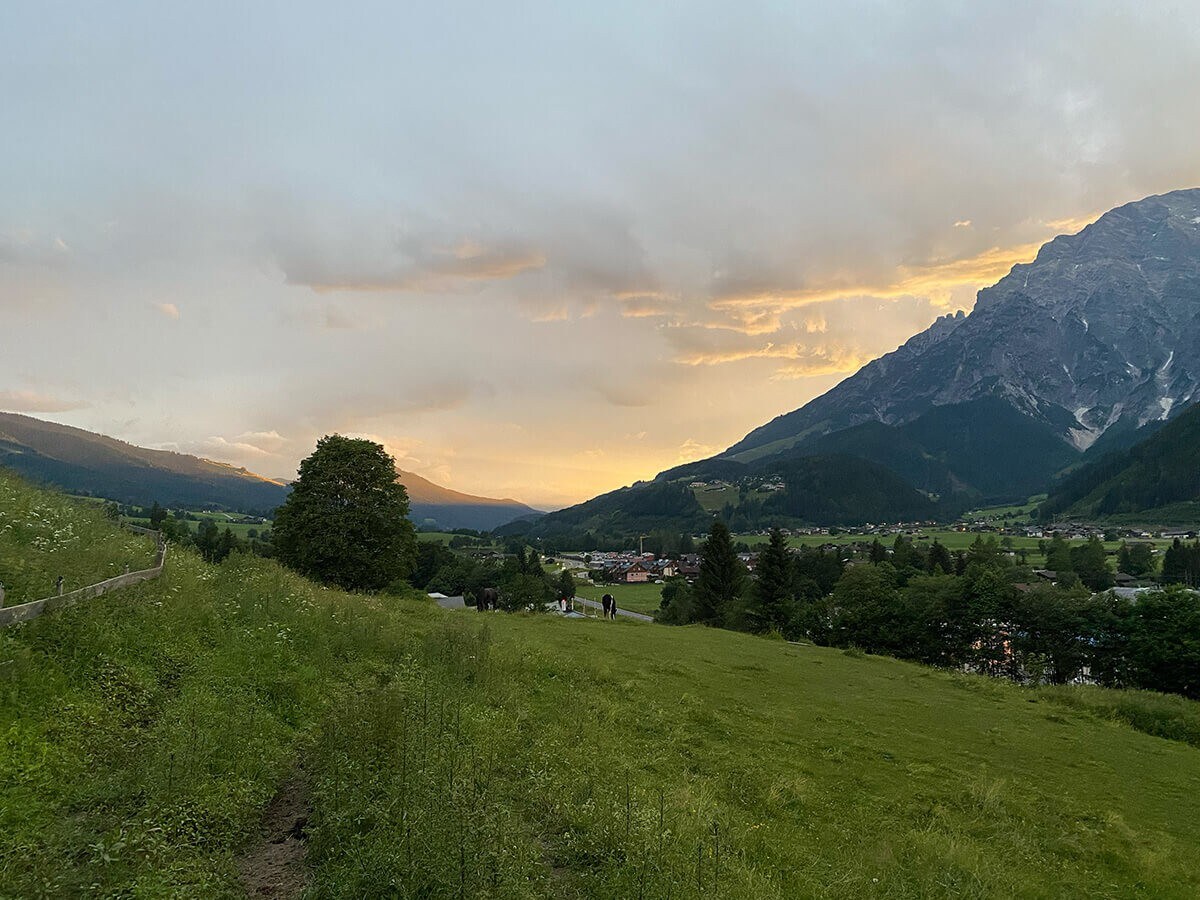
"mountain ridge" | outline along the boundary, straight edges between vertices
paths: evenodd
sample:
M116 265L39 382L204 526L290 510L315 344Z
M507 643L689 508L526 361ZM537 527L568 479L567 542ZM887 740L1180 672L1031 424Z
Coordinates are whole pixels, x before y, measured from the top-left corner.
M285 480L269 478L234 465L174 451L144 448L109 436L16 413L0 412L0 465L5 465L34 480L55 485L70 492L89 494L139 506L159 502L168 507L225 509L267 515L285 500L289 488ZM413 473L397 469L397 476L410 493L410 516L416 524L448 529L465 528L488 530L520 517L541 515L539 511L517 501L476 496L448 489Z
M742 471L766 470L833 453L878 464L939 503L937 515L949 516L968 499L1024 499L1097 453L1119 452L1153 432L1200 395L1200 187L1139 199L1110 210L1075 234L1057 236L1042 246L1032 262L1019 264L995 284L980 291L973 312L944 315L895 350L872 361L817 398L758 427L721 454L661 472L653 482L668 483L688 477L736 478ZM836 495L850 490L834 479L818 482L830 509L839 509Z
M1113 209L1074 235L1061 235L1043 245L1033 262L1018 264L996 284L981 290L972 313L944 316L892 352L874 360L818 398L755 429L720 455L736 458L768 443L782 449L803 439L872 420L901 425L935 406L953 404L988 395L1000 396L1082 452L1120 421L1142 426L1192 399L1200 388L1200 323L1194 302L1200 295L1200 187L1145 198ZM998 333L1007 336L1003 347L993 339Z

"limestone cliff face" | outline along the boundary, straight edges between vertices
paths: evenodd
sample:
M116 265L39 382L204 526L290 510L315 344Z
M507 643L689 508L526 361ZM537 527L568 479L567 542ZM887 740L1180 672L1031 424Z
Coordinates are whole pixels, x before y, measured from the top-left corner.
M724 454L729 456L768 446L777 450L816 436L872 420L894 425L911 421L932 408L990 397L999 397L1038 422L1065 443L1084 451L1110 429L1127 431L1173 415L1200 395L1200 188L1147 198L1112 210L1074 236L1059 236L1042 247L1033 263L1015 266L1007 277L980 292L972 314L942 318L894 352L877 359L817 399L758 428Z

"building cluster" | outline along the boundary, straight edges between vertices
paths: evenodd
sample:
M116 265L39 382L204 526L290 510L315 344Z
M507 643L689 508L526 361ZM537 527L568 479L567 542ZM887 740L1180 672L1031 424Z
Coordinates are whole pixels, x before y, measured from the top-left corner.
M601 552L590 554L583 562L587 565L589 579L597 583L635 584L640 583L660 583L670 578L680 577L692 582L699 576L701 559L699 553L685 554L677 558L659 558L649 552L640 554L635 551ZM736 555L748 572L753 574L757 565L758 553L743 552Z
M675 577L695 578L699 573L700 558L698 554L687 554L678 559L659 558L651 553L640 553L633 551L601 552L591 554L586 561L589 577L596 582L619 583L648 583L659 582Z

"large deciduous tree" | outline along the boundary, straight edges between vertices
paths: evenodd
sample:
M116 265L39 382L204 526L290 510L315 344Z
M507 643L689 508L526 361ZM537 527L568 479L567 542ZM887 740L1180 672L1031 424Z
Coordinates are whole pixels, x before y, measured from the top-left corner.
M350 590L377 590L407 576L416 561L416 536L408 517L409 505L407 492L397 478L394 460L379 443L333 434L319 439L315 451L301 463L298 477L286 502L275 514L274 539L279 560L306 576Z

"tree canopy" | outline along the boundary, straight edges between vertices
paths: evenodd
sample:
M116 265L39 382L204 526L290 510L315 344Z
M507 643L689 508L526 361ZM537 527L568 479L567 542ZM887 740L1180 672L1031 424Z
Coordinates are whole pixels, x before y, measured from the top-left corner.
M405 488L397 479L394 460L379 443L333 434L319 439L315 451L301 463L298 477L287 500L275 516L274 534L277 556L283 562L303 575L350 590L378 590L408 575L416 559L416 536L408 517L409 503Z

